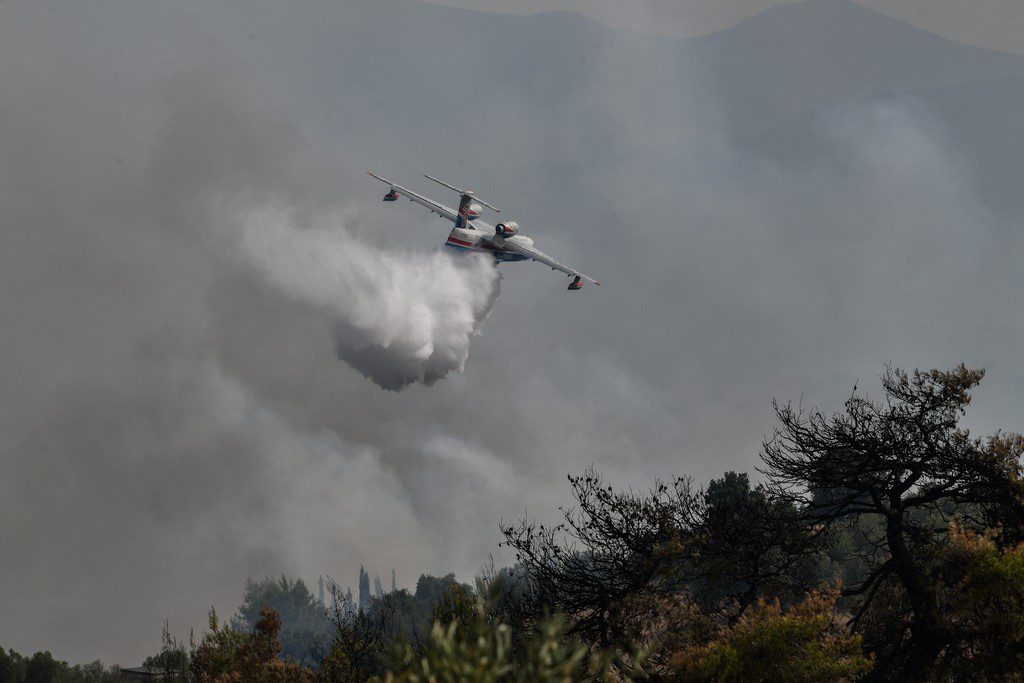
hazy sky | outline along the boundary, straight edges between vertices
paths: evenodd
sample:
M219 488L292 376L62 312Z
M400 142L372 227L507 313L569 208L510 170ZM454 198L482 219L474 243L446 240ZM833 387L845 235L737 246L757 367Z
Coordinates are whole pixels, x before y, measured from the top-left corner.
M471 577L492 555L502 564L497 523L528 513L550 518L568 498L564 475L592 465L617 485L639 487L679 473L704 481L729 469L752 470L762 436L773 427L772 397L838 408L856 380L876 394L882 363L937 368L963 361L989 368L971 420L981 431L1021 428L1021 224L985 200L973 162L943 118L912 96L858 99L834 84L889 75L811 52L805 72L750 87L792 101L822 100L809 125L815 155L784 160L758 150L735 129L729 83L676 41L603 29L572 16L510 17L390 0L303 3L97 0L89 3L0 2L0 435L0 645L27 652L48 648L61 658L135 664L157 648L164 617L179 636L202 624L211 603L224 615L236 608L246 576L330 574L343 585L354 583L359 565L411 588L420 572ZM437 254L450 226L409 202L381 204L384 187L364 174L369 168L452 202L420 176L423 171L473 186L551 254L600 278L605 286L567 295L565 278L534 263L489 267ZM822 21L842 2L820 0Z
M694 37L725 29L772 6L787 4L793 0L637 0L626 3L615 0L437 0L439 4L492 11L523 13L566 9L574 11L612 26L676 37ZM1016 0L856 0L862 5L956 41L997 50L1024 53L1024 6Z

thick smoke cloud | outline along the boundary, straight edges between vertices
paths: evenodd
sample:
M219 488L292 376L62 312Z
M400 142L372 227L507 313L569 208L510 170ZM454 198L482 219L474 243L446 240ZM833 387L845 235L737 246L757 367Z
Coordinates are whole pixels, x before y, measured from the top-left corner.
M501 565L497 522L527 513L549 519L566 499L565 474L593 465L617 485L640 487L677 473L705 480L728 469L752 470L761 436L772 426L772 397L836 407L857 379L866 387L883 362L930 367L966 361L991 371L973 407L979 431L1019 427L1022 227L981 200L975 171L946 124L913 96L840 103L811 113L810 151L796 156L784 137L739 141L717 113L730 83L689 78L707 65L681 59L673 41L606 31L570 16L511 18L393 0L310 2L301 11L275 3L36 3L0 2L0 350L0 645L82 661L98 657L133 665L157 648L163 618L179 636L202 624L211 603L223 614L237 606L244 577L281 574L353 582L360 564L411 587L420 572L473 575L492 553ZM566 295L564 279L534 264L501 266L501 297L491 266L436 253L450 226L405 201L385 206L367 168L413 184L421 171L471 185L517 220L544 250L599 277L605 286ZM813 64L805 80L841 84Z
M0 306L9 322L2 330L0 488L0 615L0 645L28 652L47 648L63 659L138 662L157 647L164 618L179 636L202 624L211 604L230 614L245 577L289 573L311 581L326 571L343 581L363 563L381 573L394 566L404 586L421 572L473 574L487 558L478 547L494 548L495 521L487 518L458 531L430 513L450 514L466 498L460 484L493 501L505 499L463 475L457 463L435 463L428 473L417 466L421 445L431 438L460 439L443 420L406 420L399 399L337 361L338 349L358 371L396 389L410 382L430 382L463 368L472 338L499 293L493 264L440 253L438 225L423 227L421 215L394 223L353 203L352 198L380 196L371 182L340 195L309 134L295 126L288 101L254 86L261 81L241 67L136 61L51 35L66 21L80 30L90 19L6 4L0 10L0 54L19 68L0 74L4 91L0 183L3 229Z
M240 214L241 252L262 275L288 295L333 314L336 350L339 358L385 389L399 390L416 381L430 386L453 371L461 372L468 356L470 342L489 313L499 292L499 275L491 259L475 254L452 256L445 252L415 253L381 249L356 241L337 223L346 221L344 215L316 219L317 224L302 231L295 226L295 212L280 208L267 208L247 211L234 207Z

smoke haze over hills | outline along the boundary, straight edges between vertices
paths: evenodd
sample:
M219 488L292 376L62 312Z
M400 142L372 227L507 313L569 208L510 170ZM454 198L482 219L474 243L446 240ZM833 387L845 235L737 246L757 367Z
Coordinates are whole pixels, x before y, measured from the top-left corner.
M524 17L466 11L403 0L299 3L33 3L0 3L0 191L2 308L0 387L0 587L0 644L23 651L50 649L61 659L136 662L156 647L164 617L178 634L203 623L209 604L230 612L248 575L355 576L361 562L374 574L396 566L401 586L422 572L470 577L496 549L498 519L551 512L566 499L563 475L592 465L623 488L682 473L702 481L727 469L749 470L772 419L772 397L834 406L858 380L867 385L885 363L933 367L964 361L990 370L975 403L977 429L1020 428L1021 224L1010 190L1024 165L1019 123L1004 114L1024 75L1022 58L958 46L854 5L827 0L786 7L715 36L690 42L617 31L568 13ZM490 267L437 254L449 226L407 202L384 206L368 168L416 187L421 171L473 186L554 256L600 278L605 285L567 296L564 279L536 264L501 266L501 286ZM775 41L796 24L805 40Z
M528 14L545 11L572 10L610 26L676 37L697 37L731 28L737 23L775 6L793 4L795 0L719 0L715 2L666 0L637 0L627 5L613 0L430 0L439 4L475 9ZM980 47L1024 54L1024 14L1018 0L976 0L968 4L958 0L857 0L858 4L955 41Z

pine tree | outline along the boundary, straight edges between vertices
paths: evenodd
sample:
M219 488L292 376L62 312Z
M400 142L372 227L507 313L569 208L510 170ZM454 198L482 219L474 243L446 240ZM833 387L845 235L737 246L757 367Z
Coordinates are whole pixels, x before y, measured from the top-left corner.
M391 593L397 593L396 574L395 569L393 568L392 570Z
M374 594L377 599L381 599L384 594L382 586L379 576L380 575L376 575L374 579Z

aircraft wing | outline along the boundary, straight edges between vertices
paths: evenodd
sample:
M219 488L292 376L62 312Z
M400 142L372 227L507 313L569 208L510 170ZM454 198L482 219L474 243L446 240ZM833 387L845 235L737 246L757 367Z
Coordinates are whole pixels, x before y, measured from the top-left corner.
M565 273L570 276L578 279L581 278L600 286L600 282L586 275L575 269L565 265L557 261L545 253L537 249L527 242L523 241L519 236L513 236L504 240L502 246L533 260Z
M453 209L415 192L377 175L372 172L367 172L370 176L379 180L389 185L392 189L408 199L425 207L442 217L455 222L458 213Z

